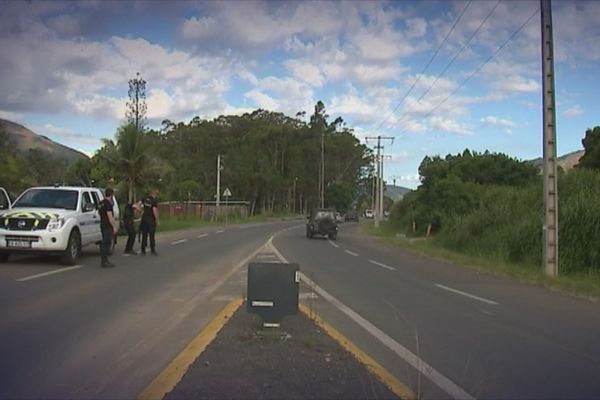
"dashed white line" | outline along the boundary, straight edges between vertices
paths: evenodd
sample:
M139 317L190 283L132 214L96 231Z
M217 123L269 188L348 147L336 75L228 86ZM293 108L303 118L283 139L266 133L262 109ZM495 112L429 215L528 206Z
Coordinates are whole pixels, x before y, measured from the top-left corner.
M171 245L176 245L184 243L188 241L188 239L182 239L178 240L171 242Z
M47 272L25 277L23 278L17 279L17 281L22 282L31 280L47 276L64 272L71 270L77 269L83 267L83 265L74 265L76 266L67 267Z
M333 296L320 287L302 273L300 273L301 279L318 295L330 303L347 316L372 335L392 351L425 376L454 399L475 400L475 397L471 395L422 359L400 344L384 332Z
M395 268L382 263L378 262L374 260L369 260L369 262L376 265L389 270L395 270Z
M452 292L463 296L467 297L489 304L494 305L498 305L498 303L494 301L490 300L474 295L455 289L439 284L434 284L434 286L438 287L438 288Z
M355 257L359 256L358 255L358 254L348 250L344 250L344 252Z
M224 230L218 230L217 229L216 234L219 234L225 232Z
M328 241L333 247L338 248L339 248L339 245L338 245L332 241L328 239Z
M208 236L208 234L206 233L204 233L199 235L198 234L197 238L202 238Z

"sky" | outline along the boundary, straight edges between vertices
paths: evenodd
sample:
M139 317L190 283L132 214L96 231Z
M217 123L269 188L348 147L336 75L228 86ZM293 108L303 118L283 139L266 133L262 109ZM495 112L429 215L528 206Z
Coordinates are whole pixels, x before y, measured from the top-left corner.
M364 144L376 146L375 136L383 136L385 160L384 177L387 182L412 188L419 186L418 167L425 156L456 154L466 149L504 153L525 161L542 156L542 106L540 1L245 1L3 1L0 10L0 117L19 123L44 136L91 155L102 146L102 138L113 139L119 126L125 122L128 81L139 73L147 82L148 126L158 129L163 119L188 123L195 115L208 120L220 115L241 114L260 108L295 116L300 110L310 115L319 99L324 103L331 121L340 116ZM600 1L554 1L552 5L556 94L557 150L559 155L581 149L586 129L600 125L600 102L597 97L600 82Z

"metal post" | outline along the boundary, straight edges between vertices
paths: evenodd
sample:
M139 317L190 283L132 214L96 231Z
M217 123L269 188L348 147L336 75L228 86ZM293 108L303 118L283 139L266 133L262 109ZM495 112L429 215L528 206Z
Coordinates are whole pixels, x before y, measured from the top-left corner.
M554 69L552 19L550 0L541 0L541 10L542 70L543 94L543 142L544 206L545 215L543 232L544 234L543 261L546 274L553 277L557 276L559 260L558 255L558 199L556 153L556 127Z
M221 166L220 153L217 158L217 169L216 198L216 207L219 207L220 203L220 176Z

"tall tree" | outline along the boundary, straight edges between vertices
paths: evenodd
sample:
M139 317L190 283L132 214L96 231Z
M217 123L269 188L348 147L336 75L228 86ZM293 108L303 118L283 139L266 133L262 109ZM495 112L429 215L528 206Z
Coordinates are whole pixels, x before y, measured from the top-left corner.
M128 92L129 100L126 105L127 106L126 115L129 124L133 125L137 130L141 132L144 130L146 123L146 114L147 110L146 99L146 81L141 77L139 71L134 78L129 80L129 90Z
M597 126L592 129L587 129L584 139L582 139L582 143L585 151L584 155L580 158L578 167L600 170L600 126Z

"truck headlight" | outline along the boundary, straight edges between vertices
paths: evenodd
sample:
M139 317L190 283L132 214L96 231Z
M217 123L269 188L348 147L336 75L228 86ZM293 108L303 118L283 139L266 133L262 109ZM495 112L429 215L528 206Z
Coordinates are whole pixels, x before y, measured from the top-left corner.
M47 227L49 231L56 231L60 229L64 226L65 220L62 218L58 218L60 219L53 219L49 222Z

